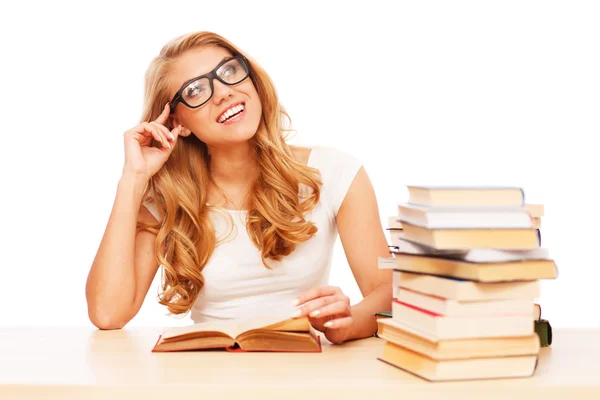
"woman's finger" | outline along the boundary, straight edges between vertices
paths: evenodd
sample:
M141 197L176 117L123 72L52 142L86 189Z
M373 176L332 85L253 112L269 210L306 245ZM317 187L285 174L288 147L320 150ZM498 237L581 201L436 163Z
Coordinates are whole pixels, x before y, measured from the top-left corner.
M155 122L161 125L165 125L169 117L170 113L170 107L168 102L164 107L162 113L152 122Z
M300 306L305 303L314 299L321 297L329 296L334 295L341 292L340 288L333 286L319 286L309 290L301 295L295 300L294 305Z
M158 124L155 122L151 122L151 124L157 128L167 139L168 140L174 140L174 135L170 132L168 128L167 128L163 125Z
M293 316L296 318L302 317L308 315L312 317L316 317L319 313L314 314L314 312L329 304L333 303L340 300L337 296L326 296L324 297L318 298L305 303L297 309L296 314Z
M150 123L144 121L143 125L144 129L152 133L153 137L158 141L160 142L162 146L166 148L170 148L170 145L164 134L160 132L160 131L157 127Z
M321 318L338 314L346 315L350 315L350 307L348 303L339 299L338 301L333 302L316 309L309 313L309 317L317 318L315 317Z
M346 317L334 319L326 322L323 326L329 329L333 329L346 328L350 327L352 325L353 319L350 315L349 317Z
M125 132L124 133L124 137L126 141L128 139L126 138L131 138L137 141L140 145L145 146L147 146L150 142L150 141L153 136L146 133L141 133L137 131L132 129Z
M178 126L180 127L175 128L170 132L173 136L173 139L171 145L174 150L174 148L178 140L180 131L181 131L181 126Z
M180 135L182 130L183 130L183 127L184 126L180 125L175 128L171 130L172 135L176 138Z

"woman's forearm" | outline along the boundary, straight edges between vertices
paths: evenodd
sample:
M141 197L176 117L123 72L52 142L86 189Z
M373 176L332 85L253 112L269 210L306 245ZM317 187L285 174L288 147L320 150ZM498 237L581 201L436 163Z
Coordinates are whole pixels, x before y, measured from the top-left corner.
M390 311L392 303L392 282L387 282L379 285L367 296L359 303L351 307L351 311L353 324L350 335L347 340L365 338L373 335L377 330L377 320L374 314L381 311Z
M136 286L134 264L137 215L142 202L143 193L146 183L138 178L127 175L122 177L119 183L114 203L107 226L89 273L86 286L86 294L89 316L93 324L102 329L113 329L126 323L135 295Z

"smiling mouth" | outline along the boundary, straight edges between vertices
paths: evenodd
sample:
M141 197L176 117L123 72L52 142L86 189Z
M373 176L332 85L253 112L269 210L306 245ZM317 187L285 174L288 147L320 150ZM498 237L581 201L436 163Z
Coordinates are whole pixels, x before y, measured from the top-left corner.
M217 122L222 124L234 118L244 112L245 108L245 103L241 103L229 109L225 112L218 118Z

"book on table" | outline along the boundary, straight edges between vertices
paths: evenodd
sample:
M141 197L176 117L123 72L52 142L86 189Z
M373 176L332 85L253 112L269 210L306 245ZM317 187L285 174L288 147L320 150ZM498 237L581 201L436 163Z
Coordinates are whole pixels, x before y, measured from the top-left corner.
M532 307L529 303L529 315L523 316L507 317L503 315L452 317L428 312L394 300L391 318L379 318L377 336L386 341L380 360L430 381L445 381L524 377L531 376L536 369L541 338L532 330ZM421 313L423 317L399 310L399 306Z
M533 306L531 305L526 314L494 315L449 316L429 311L394 299L392 303L392 319L409 326L422 333L435 336L441 339L464 339L482 337L502 337L527 336L534 333L533 316Z
M378 259L379 269L392 269L409 272L451 277L481 282L497 282L520 281L543 279L553 279L557 277L558 272L555 262L551 260L536 260L493 262L471 262L455 259L400 253L392 251L394 255L393 259L386 260Z
M402 219L414 225L432 228L438 228L446 226L453 226L474 227L478 226L493 227L530 227L536 229L541 229L541 220L544 213L544 204L526 204L521 207L435 207L401 202L398 206L398 215L388 216L387 230L403 230ZM502 218L511 218L506 221Z
M404 222L414 225L430 229L443 229L447 228L456 229L496 228L500 229L515 228L533 228L533 219L525 207L470 207L466 208L450 207L431 207L418 205L407 203L402 203L398 205L398 215L397 219L401 225Z
M535 300L540 294L539 279L554 279L559 274L555 263L541 246L540 226L544 210L543 204L526 204L524 192L520 187L468 186L409 186L409 201L398 205L398 217L389 219L389 225L400 224L403 230L389 229L391 257L378 257L379 269L393 269L391 312L377 312L378 336L386 341L380 360L428 380L439 381L508 378L531 376L536 369L539 351L548 337L546 327L541 320L541 311Z
M485 203L477 203L473 201L468 206L419 204L414 202L402 203L398 205L398 220L402 225L403 231L400 237L438 249L465 249L484 248L507 249L529 249L541 247L541 238L538 221L534 221L532 214L539 215L535 205L526 206L523 202L511 205L501 205L491 206ZM474 188L468 192L484 194L490 190ZM520 193L521 189L513 189L513 193ZM472 198L477 199L476 194L471 194ZM492 196L491 200L497 199Z
M501 299L487 300L461 301L439 297L422 293L401 287L394 289L395 298L400 302L411 305L424 310L450 317L466 317L498 315L528 315L533 316L534 311L533 298L525 299Z
M532 249L540 247L540 236L537 229L529 228L449 228L431 229L410 224L402 220L403 230L403 237L411 241L419 243L438 249L474 249L478 248L501 249Z
M157 352L164 352L213 349L224 349L228 351L296 352L321 352L320 338L310 324L308 318L282 318L278 316L256 316L242 321L213 321L194 324L189 326L169 328L162 333L152 351Z
M514 261L543 260L550 260L548 249L543 248L523 249L506 249L484 248L462 249L439 249L420 243L409 240L401 236L391 238L391 246L393 253L402 253L460 260L463 261L488 263Z
M397 293L400 288L404 288L428 295L435 296L442 299L464 302L487 301L509 299L515 300L519 299L530 300L540 296L540 285L539 280L510 282L478 282L457 278L430 275L393 270L393 289L394 297L398 298Z
M478 358L501 357L524 355L535 355L539 353L540 345L540 340L537 335L532 333L528 335L509 337L485 337L450 339L443 339L435 335L422 332L408 325L390 318L382 318L377 320L378 325L377 336L385 340L407 348L415 352L420 353L430 358L441 360Z
M472 206L479 207L483 206L488 207L503 207L522 206L525 204L524 197L524 191L518 187L486 186L433 186L429 185L421 186L409 185L407 187L409 194L409 203L414 204L429 206L468 207Z
M467 380L509 378L528 377L534 374L538 361L538 354L513 356L482 358L467 358L444 360L434 359L389 341L384 344L383 353L379 359L391 365L430 381L446 381Z

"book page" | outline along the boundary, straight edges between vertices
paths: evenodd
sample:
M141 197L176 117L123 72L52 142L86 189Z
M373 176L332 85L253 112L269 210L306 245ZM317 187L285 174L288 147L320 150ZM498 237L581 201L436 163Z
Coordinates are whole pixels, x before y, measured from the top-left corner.
M241 333L256 329L260 329L278 331L303 332L309 331L310 325L307 317L298 319L290 318L281 319L280 317L258 317L256 318L247 320L240 323L240 333Z
M264 327L263 329L268 330L278 331L295 332L307 332L311 330L311 326L307 316L302 318L290 318L286 320Z
M198 323L189 326L169 328L161 335L165 339L202 332L222 332L234 339L240 334L250 330L264 328L268 328L278 329L280 326L286 330L297 331L304 331L308 330L308 323L302 319L295 320L290 318L297 309L291 305L282 307L271 314L265 315L263 314L251 315L243 319L233 320L213 321Z
M295 320L290 317L297 311L296 307L290 304L291 305L283 305L277 310L268 315L262 314L253 315L243 320L239 321L239 333L245 332L250 330L264 328L268 329L272 328L276 329L283 321L287 321L284 326L292 324L293 325L297 325L295 322L302 324L302 319ZM306 330L304 329L294 328L289 330Z
M234 339L241 331L237 321L231 321L226 320L222 321L213 321L198 323L189 326L169 328L162 333L162 338L165 339L202 332L222 332Z

